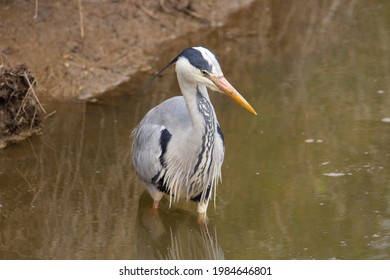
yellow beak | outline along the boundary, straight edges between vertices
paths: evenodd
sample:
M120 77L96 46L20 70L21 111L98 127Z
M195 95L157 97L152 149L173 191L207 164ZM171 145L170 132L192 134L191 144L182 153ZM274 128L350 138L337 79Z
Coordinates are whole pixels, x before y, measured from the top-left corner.
M257 115L256 111L253 108L239 93L224 77L219 77L210 74L209 77L210 79L216 86L221 92L226 94L250 112L255 115Z

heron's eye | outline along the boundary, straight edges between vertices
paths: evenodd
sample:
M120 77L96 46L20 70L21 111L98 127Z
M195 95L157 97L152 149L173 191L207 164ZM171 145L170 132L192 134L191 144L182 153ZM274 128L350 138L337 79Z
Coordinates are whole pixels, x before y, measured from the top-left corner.
M209 73L205 70L200 70L202 75L205 76L209 75L207 74Z

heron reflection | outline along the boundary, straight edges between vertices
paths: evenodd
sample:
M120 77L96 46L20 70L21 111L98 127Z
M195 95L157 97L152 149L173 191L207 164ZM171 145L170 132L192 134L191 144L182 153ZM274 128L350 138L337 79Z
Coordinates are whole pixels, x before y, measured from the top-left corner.
M199 224L195 213L181 209L175 208L168 209L168 202L163 200L160 204L162 206L158 214L150 209L150 196L145 192L140 196L136 227L137 253L138 259L169 259L182 260L195 259L199 260L206 259L224 259L224 253L218 242L216 228L210 222L207 224Z

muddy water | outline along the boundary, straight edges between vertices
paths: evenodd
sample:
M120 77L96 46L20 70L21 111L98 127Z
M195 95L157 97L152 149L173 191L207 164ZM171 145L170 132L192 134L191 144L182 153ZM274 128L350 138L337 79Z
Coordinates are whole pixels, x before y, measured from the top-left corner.
M299 259L390 259L390 17L390 4L386 1L312 1L304 6L302 1L258 1L249 9L235 14L225 27L179 40L177 44L167 47L158 67L175 55L182 47L203 43L218 54L226 77L250 102L260 115L255 118L223 95L213 94L212 100L226 138L226 153L223 171L223 183L218 186L216 205L209 208L209 225L201 228L196 222L195 205L184 202L171 210L164 202L157 217L150 214L151 200L135 177L130 160L130 131L150 108L176 93L178 89L173 70L169 71L142 95L134 93L148 77L142 75L95 104L72 103L48 104L57 113L46 121L43 134L0 151L0 259L9 259Z

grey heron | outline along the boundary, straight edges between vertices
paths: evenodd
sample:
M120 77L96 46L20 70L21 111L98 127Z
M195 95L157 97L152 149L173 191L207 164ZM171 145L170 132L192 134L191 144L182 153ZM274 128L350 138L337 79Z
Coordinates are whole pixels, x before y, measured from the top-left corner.
M151 79L151 82L162 72L171 65L176 63L175 69L182 96L172 97L150 110L133 131L132 160L137 175L145 185L154 202L152 209L157 209L158 205L164 194L168 194L170 199L170 205L182 198L196 202L198 215L206 215L207 208L211 197L215 192L216 186L221 177L221 169L224 156L224 138L208 94L207 88L227 94L251 113L257 115L256 111L252 107L225 78L215 55L210 50L200 46L185 49Z

